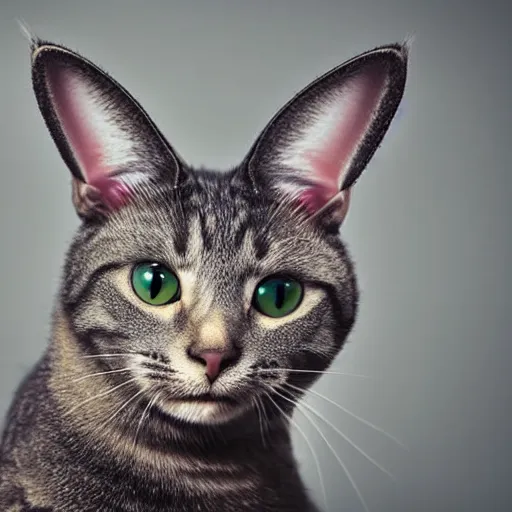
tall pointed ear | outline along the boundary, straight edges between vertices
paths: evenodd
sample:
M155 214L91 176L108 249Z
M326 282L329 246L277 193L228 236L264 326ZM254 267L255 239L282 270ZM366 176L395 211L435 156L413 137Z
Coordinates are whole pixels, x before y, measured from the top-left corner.
M74 52L64 47L40 41L32 41L32 78L35 95L44 120L61 155L73 175L73 200L79 216L86 217L107 213L123 206L131 197L141 182L156 182L163 180L177 185L182 176L184 167L180 159L139 104L122 86L91 62Z
M329 223L341 224L348 209L350 190L379 146L396 112L404 92L407 68L407 46L393 45L378 48L360 55L325 74L303 90L277 113L257 139L240 170L246 181L248 176L257 193L276 193L300 202L310 214L328 218Z

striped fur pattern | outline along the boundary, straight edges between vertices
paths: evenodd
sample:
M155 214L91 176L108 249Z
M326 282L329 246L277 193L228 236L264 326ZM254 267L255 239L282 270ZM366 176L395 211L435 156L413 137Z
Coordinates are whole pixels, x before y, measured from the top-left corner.
M291 447L289 417L300 394L285 392L285 383L308 389L318 377L320 371L327 369L343 346L357 316L358 293L353 264L337 233L347 210L350 189L379 144L400 102L404 88L407 51L401 44L380 48L359 56L314 82L274 117L240 166L225 172L189 168L167 142L134 98L101 69L67 48L34 39L32 49L34 89L45 123L72 175L74 204L82 221L66 258L49 347L19 389L9 412L0 450L0 510L5 511L99 512L214 511L316 511L300 476ZM129 282L134 264L154 260L173 270L180 280L181 300L157 308L139 300ZM290 275L304 285L304 298L296 310L281 319L264 316L252 306L253 291L263 278L274 275ZM238 355L211 384L205 376L204 364L190 356L190 348L219 351L229 345Z

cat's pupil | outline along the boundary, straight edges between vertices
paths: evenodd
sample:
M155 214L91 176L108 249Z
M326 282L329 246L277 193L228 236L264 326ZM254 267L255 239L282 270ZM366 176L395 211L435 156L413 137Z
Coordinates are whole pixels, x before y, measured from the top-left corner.
M161 272L154 269L151 270L150 285L150 296L152 300L157 297L161 290L164 277Z
M283 306L285 299L286 292L285 287L285 283L281 282L277 284L276 289L275 304L276 308L281 309Z
M270 277L260 283L256 291L253 301L254 307L260 312L268 316L276 318L288 315L298 307L302 299L303 291L302 285L296 280L284 277Z
M176 274L161 264L155 263L140 263L134 268L131 277L133 290L140 299L149 304L157 306L167 304L179 300L180 296L180 288L179 281Z

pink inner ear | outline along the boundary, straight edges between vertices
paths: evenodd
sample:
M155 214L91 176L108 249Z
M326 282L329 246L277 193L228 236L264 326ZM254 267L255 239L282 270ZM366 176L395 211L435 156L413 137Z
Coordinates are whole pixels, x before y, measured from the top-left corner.
M298 200L301 205L305 207L307 211L311 214L313 214L319 210L334 196L336 192L333 193L332 189L326 189L319 186L306 189L301 193Z
M323 137L302 151L301 157L307 163L311 173L310 178L314 185L303 193L300 200L308 210L314 212L323 206L340 191L345 176L352 160L370 125L373 115L377 108L384 89L386 74L377 68L352 79L346 90L340 91L337 99L325 110L324 114L327 118L324 122L320 116L320 128L324 130Z
M96 135L89 117L86 85L70 70L49 67L47 74L48 80L54 106L63 130L74 155L78 162L87 182L92 184L96 176L108 174L108 169L101 168L104 155L102 145Z
M93 123L94 109L94 103L93 92L87 87L87 83L71 70L49 67L47 77L53 103L64 134L77 161L85 181L99 190L104 200L110 208L115 209L125 205L131 194L130 188L124 183L108 176L114 170L106 164L106 149L101 138L102 133L98 133L98 119ZM103 119L103 131L108 125L108 119Z
M115 210L120 208L128 203L133 194L131 188L125 183L119 180L107 177L102 177L100 176L93 181L91 185L98 189L104 201L109 208Z

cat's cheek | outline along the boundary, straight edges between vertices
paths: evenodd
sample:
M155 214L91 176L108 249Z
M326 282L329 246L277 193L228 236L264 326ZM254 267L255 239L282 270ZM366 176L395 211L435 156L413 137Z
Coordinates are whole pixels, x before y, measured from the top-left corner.
M255 322L262 328L268 330L276 330L291 322L297 321L307 315L325 299L326 295L322 289L316 288L306 287L304 291L304 296L298 308L288 315L278 318L271 317L258 313L255 316Z

